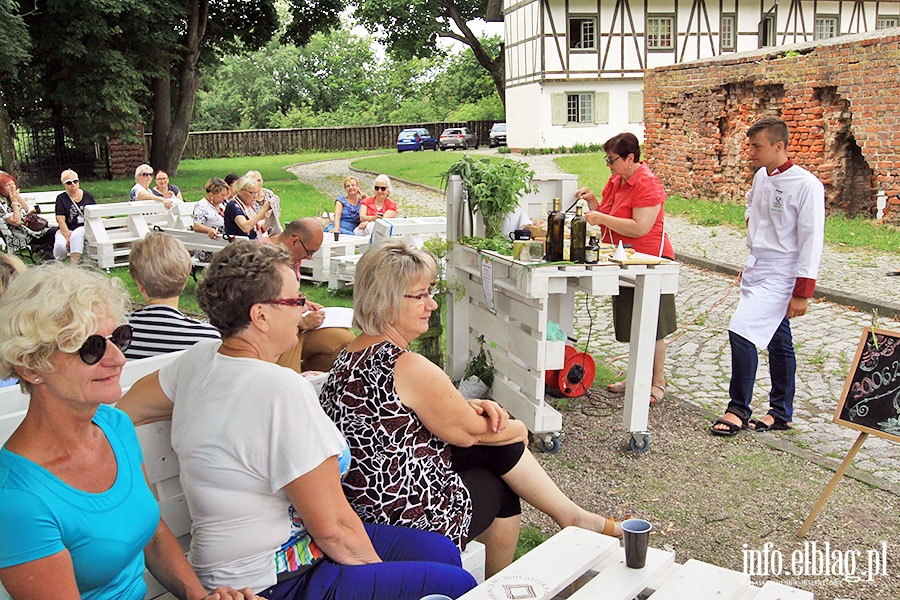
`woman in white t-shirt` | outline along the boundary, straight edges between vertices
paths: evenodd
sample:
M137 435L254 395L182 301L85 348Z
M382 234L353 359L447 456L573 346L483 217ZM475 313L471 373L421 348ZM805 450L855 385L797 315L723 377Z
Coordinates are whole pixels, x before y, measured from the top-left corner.
M209 586L231 581L247 582L259 596L275 599L336 597L415 600L435 592L457 597L475 585L471 576L460 568L460 555L450 540L434 533L388 526L364 525L345 499L340 483L339 456L346 452L346 441L322 410L312 385L296 372L273 364L277 357L297 343L297 331L305 306L289 253L279 245L237 241L215 255L197 289L198 302L222 335L222 342L200 343L159 371L137 382L119 404L138 424L172 417L172 444L180 460L181 478L193 521L190 558L202 582Z

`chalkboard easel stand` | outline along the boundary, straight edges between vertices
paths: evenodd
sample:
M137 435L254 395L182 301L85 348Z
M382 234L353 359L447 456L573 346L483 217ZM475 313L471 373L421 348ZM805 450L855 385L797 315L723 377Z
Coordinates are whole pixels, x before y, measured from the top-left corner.
M835 473L829 482L819 499L813 507L809 515L798 532L798 537L805 537L823 508L825 503L847 471L853 459L865 441L868 436L868 432L861 432L856 441Z

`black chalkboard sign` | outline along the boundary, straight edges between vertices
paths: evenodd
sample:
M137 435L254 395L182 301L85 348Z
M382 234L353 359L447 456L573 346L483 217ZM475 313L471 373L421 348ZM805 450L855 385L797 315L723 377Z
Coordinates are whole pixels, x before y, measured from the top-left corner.
M865 432L896 441L900 441L900 333L885 330L865 328L847 379L842 396L834 416L834 422Z

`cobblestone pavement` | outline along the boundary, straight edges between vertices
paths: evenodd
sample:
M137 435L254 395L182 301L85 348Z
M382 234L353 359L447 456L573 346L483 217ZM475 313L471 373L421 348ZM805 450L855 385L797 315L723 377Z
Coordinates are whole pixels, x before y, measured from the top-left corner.
M791 321L797 353L797 393L795 403L794 432L760 433L781 448L833 467L845 456L859 432L830 422L863 328L872 324L872 313L821 299L811 303L808 315ZM713 418L722 413L727 403L731 363L726 327L740 295L736 277L683 263L677 300L680 329L668 339L668 399L693 404ZM900 268L900 257L890 253L870 251L848 251L830 246L825 251L818 285L859 306L880 305L891 309L897 298L900 277L885 277L884 272ZM700 262L717 270L738 270L746 256L743 233L725 226L713 227L694 226L684 219L669 217L666 223L676 249L685 261ZM587 303L593 316L592 333L588 340L589 311L581 311L575 334L599 360L608 360L614 366L625 370L627 346L614 341L608 298L591 298ZM894 444L870 435L853 462L858 475L870 483L900 494L900 457ZM342 177L350 172L349 159L295 166L289 169L300 178L335 196L342 190ZM394 196L405 215L444 214L442 193L396 182ZM767 359L764 352L760 361L754 405L758 415L765 412L769 387ZM549 156L523 157L539 174L560 171ZM888 329L900 329L900 324L882 315L878 325ZM359 173L363 189L372 186L373 176ZM584 299L579 299L577 306L585 306Z

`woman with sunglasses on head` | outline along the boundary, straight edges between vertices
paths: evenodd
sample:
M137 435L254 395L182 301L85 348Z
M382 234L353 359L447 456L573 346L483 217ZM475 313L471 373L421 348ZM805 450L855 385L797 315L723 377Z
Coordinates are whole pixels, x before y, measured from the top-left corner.
M363 525L345 499L340 484L340 457L346 455L346 442L321 408L313 386L295 371L276 365L275 359L295 345L306 302L292 267L294 259L283 246L240 240L215 254L197 289L198 302L222 335L221 342L199 343L157 372L137 382L119 404L137 423L172 418L172 445L179 458L181 478L192 519L191 559L203 583L226 586L237 579L245 580L264 598L414 600L431 593L459 596L475 584L471 576L460 568L460 555L449 540L436 534L393 527Z
M56 259L62 261L69 255L71 265L77 266L80 262L84 247L84 207L97 204L91 193L81 189L78 175L74 170L68 169L61 173L60 179L65 187L65 191L57 196L56 201L55 214L59 228L55 236L55 242L53 252Z
M123 323L128 296L120 284L97 273L56 263L31 269L14 280L0 302L0 379L18 375L23 391L31 396L26 415L0 451L0 582L13 599L85 597L98 600L141 600L146 592L145 567L178 598L254 598L252 592L221 589L209 596L188 564L174 536L163 521L142 470L141 451L133 425L125 414L111 406L122 395L119 380L125 360L123 353L131 341L131 328Z
M528 431L521 421L511 420L508 413L492 400L464 400L444 371L421 355L407 350L407 345L427 331L429 316L439 307L432 296L436 264L432 255L393 237L371 248L359 259L353 291L354 327L363 331L337 357L320 398L323 408L347 438L353 459L344 483L344 492L362 520L410 527L442 533L463 548L468 540L477 539L486 545L485 575L489 577L512 562L521 522L520 498L550 516L562 527L574 525L612 535L622 535L618 523L577 506L555 484L526 448Z
M589 211L584 214L586 221L601 228L604 242L614 244L629 244L638 252L674 260L674 251L664 226L664 206L667 195L661 182L640 159L641 150L637 137L630 133L622 133L606 141L603 146L611 176L602 192L600 202L588 188L580 188L575 197L586 200ZM666 391L666 380L664 370L666 351L665 337L677 329L674 294L663 294L660 301L651 389L649 401L651 405L663 399ZM621 287L619 295L613 297L614 330L617 342L630 342L631 322L635 288ZM626 381L609 384L609 391L624 394Z
M372 224L379 218L392 218L398 216L398 206L390 197L392 186L390 178L384 174L380 174L375 178L374 185L374 195L363 199L360 204L359 215L361 229L365 229L365 233L371 233Z

